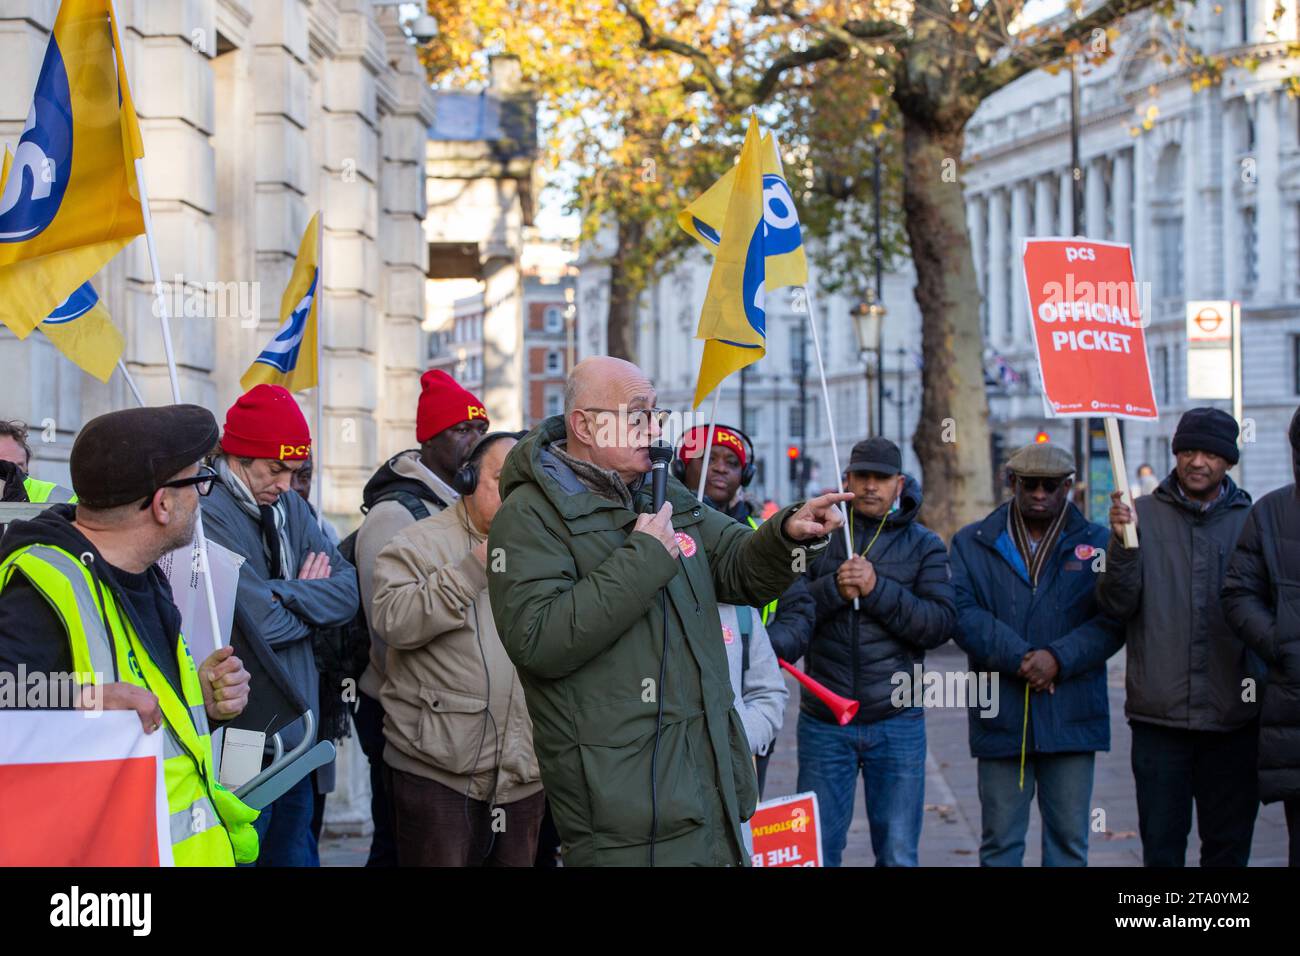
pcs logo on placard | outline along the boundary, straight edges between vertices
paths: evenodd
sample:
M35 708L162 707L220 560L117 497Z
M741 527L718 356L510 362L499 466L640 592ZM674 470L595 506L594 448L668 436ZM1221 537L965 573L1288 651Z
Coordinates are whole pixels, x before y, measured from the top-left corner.
M58 212L70 179L73 149L73 120L68 78L57 42L51 37L38 79L32 105L19 141L4 192L0 196L0 242L20 242L36 236L53 222Z

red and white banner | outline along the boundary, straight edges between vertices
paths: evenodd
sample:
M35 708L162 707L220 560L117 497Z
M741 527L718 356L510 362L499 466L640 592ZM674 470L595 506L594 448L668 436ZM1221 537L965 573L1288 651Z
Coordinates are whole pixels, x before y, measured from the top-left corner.
M172 859L162 753L164 729L146 735L135 711L0 710L0 866L172 866Z
M760 803L749 823L753 840L751 860L754 867L822 867L819 812L815 792L809 792L775 799Z
M1158 418L1146 348L1143 317L1129 245L1074 238L1025 239L1023 260L1033 338L1040 367L1046 413L1056 417L1114 417L1150 420Z

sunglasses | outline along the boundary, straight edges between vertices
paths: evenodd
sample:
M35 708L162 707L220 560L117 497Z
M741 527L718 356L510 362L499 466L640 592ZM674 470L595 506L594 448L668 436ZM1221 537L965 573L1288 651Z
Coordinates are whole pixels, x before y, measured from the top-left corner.
M142 504L140 510L145 510L149 508L157 491L167 488L179 488L193 485L200 496L207 496L211 491L215 483L221 481L216 471L206 466L195 475L187 478L176 479L160 484L146 499Z
M1045 491L1050 494L1056 492L1066 479L1060 478L1026 477L1018 476L1017 480L1019 484L1024 490L1032 492L1041 487Z

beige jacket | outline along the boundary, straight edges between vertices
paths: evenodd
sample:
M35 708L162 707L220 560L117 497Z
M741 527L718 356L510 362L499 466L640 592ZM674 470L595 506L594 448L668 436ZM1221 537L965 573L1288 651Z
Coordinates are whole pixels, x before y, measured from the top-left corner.
M367 622L373 621L374 567L379 551L402 530L414 524L416 520L400 501L381 501L369 510L357 533L355 553L361 600ZM420 461L418 448L399 453L387 462L386 467L393 475L421 482L441 501L452 502L459 496ZM379 698L384 677L386 648L372 628L370 662L359 681L360 690L375 699ZM430 513L436 513L441 507L424 495Z
M386 677L379 696L385 711L385 761L396 769L430 779L479 800L505 805L538 793L542 786L524 695L515 670L498 637L488 596L486 570L470 550L484 538L470 524L463 500L400 531L376 558L371 627L387 644Z

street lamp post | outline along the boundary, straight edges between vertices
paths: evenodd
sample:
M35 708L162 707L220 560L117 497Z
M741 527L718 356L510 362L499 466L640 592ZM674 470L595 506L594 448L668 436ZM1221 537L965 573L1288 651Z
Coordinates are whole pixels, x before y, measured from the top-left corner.
M871 410L872 406L870 354L876 353L876 393L875 404L876 418L874 435L883 435L884 381L883 346L883 320L887 310L868 289L867 299L853 309L854 327L858 341L860 355L866 369L868 403L868 435L872 434Z

